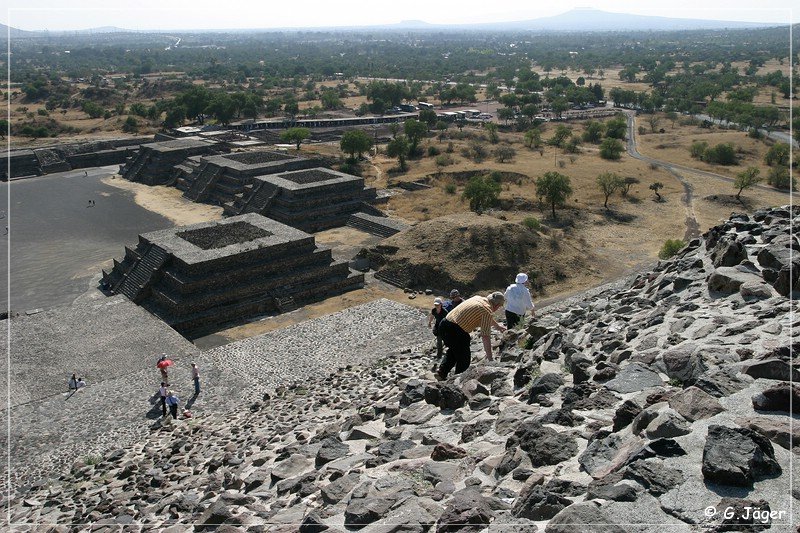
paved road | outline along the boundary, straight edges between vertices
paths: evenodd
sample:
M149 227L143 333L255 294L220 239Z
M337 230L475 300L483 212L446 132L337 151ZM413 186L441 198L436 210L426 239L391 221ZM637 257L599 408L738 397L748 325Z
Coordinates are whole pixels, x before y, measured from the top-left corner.
M799 146L798 142L792 138L790 134L782 131L772 131L759 128L758 131L764 135L783 143L792 144L795 148ZM693 117L702 120L707 120L715 124L728 126L730 125L739 127L738 123L719 120L705 114L698 114Z
M115 257L122 258L125 245L136 244L139 233L172 227L172 221L136 205L131 192L106 185L101 180L119 171L116 166L76 170L0 183L0 198L6 201L0 207L0 234L4 233L7 225L9 235L0 235L0 279L6 280L10 269L10 308L17 312L70 304L91 287L93 279L99 275L102 264ZM6 287L3 283L0 308L5 308L9 301ZM95 205L88 208L89 200L94 200Z

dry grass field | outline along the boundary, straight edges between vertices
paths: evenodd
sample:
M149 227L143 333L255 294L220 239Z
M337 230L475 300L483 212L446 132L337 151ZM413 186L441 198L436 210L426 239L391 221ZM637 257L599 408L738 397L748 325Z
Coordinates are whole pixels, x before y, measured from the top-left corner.
M664 118L660 122L659 128L663 128L665 133L648 133L637 136L640 154L678 164L731 177L751 166L759 168L762 176L766 176L769 169L763 162L764 156L774 141L767 139L763 140L753 139L744 132L737 130L730 130L717 126L707 129L694 125L682 125L677 120L673 127L670 121ZM707 142L710 147L722 143L732 143L736 149L739 161L739 165L727 166L710 164L691 157L690 148L693 142ZM637 116L636 125L645 127L650 131L645 118Z

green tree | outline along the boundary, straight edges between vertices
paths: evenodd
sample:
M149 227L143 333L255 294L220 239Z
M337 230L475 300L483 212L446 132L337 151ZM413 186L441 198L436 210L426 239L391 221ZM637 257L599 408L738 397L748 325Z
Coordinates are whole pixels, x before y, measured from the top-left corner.
M572 129L564 125L558 125L556 129L552 138L548 142L548 144L559 147L563 147L568 138L572 135Z
M599 174L596 180L599 187L604 197L604 207L608 210L608 200L611 195L618 190L622 189L624 185L623 179L615 173L611 172Z
M135 117L129 115L123 125L122 130L127 133L135 133L138 129L139 124Z
M308 128L302 127L294 127L286 130L280 136L281 140L285 142L291 142L295 144L299 152L302 141L310 137L312 131Z
M236 106L236 101L228 94L224 92L217 92L212 97L205 111L213 116L217 121L223 125L227 125L235 115L237 107Z
M498 128L497 124L490 122L484 122L484 128L488 134L490 143L495 144L499 142Z
M387 144L387 155L390 157L397 157L398 159L400 170L403 171L407 170L407 166L406 159L409 153L409 143L407 139L404 135L398 135Z
M702 160L708 147L708 143L704 141L696 141L691 144L690 149L690 154L692 158L698 159Z
M531 148L539 148L542 143L541 136L541 132L536 127L525 132L524 143L526 147Z
M355 155L357 152L359 160L364 152L368 151L373 146L373 140L365 131L355 129L347 131L343 135L340 144L342 151L349 153L351 159L356 159Z
M674 111L671 111L666 113L666 118L671 122L671 126L673 130L674 129L674 125L676 121L677 121L679 117L678 113Z
M484 175L482 176L474 176L470 179L463 192L463 197L469 200L470 209L479 213L489 207L495 205L501 191L501 185L490 176Z
M423 109L419 111L419 121L426 123L428 127L432 127L438 122L438 117L435 111L431 109Z
M197 120L200 115L205 112L211 101L211 94L203 85L195 86L175 97L175 103L184 107L186 116L192 119Z
M323 108L327 110L333 110L338 109L343 106L336 89L328 89L328 90L324 90L320 98Z
M640 180L634 177L626 177L623 179L623 183L621 191L622 196L626 198L629 193L631 188L634 184L640 183Z
M789 171L788 167L780 166L776 166L771 168L767 178L767 183L778 189L787 190L791 188L791 190L795 190L796 186L796 182L795 178L791 177Z
M8 121L4 119L0 119L0 139L5 139L5 138L7 134L9 125Z
M617 138L605 138L600 146L600 154L601 158L609 160L619 160L624 149L623 145Z
M654 191L656 195L657 199L658 202L662 201L662 197L658 191L664 187L663 183L659 182L655 182L649 186L649 189Z
M740 200L740 196L743 190L752 187L761 181L760 170L755 167L748 167L747 169L737 175L734 182L734 187L738 189L736 196L737 200Z
M788 144L784 143L778 143L770 147L770 148L764 157L764 162L769 166L782 166L787 167L789 166L790 152L790 148Z
M499 163L503 163L507 161L513 160L516 155L516 151L512 147L508 146L499 146L494 150L493 154L495 158Z
M419 143L425 136L428 131L428 127L426 123L413 119L409 119L404 122L404 132L410 143L409 152L412 155L416 155Z
M720 143L713 147L706 149L703 158L704 161L714 164L725 165L733 165L737 164L735 148L732 143Z
M538 178L535 184L537 197L541 200L547 201L551 206L553 218L557 217L555 210L557 206L563 206L568 198L572 195L573 191L570 185L570 178L557 172L552 171L546 173Z
M622 140L625 139L627 130L627 122L624 116L620 115L606 122L606 137Z
M600 143L604 134L605 130L605 125L601 122L591 120L586 123L584 132L582 138L584 142L590 142L596 144Z
M186 117L186 108L181 105L174 105L167 109L165 118L163 122L164 127L169 128L178 127L182 125Z

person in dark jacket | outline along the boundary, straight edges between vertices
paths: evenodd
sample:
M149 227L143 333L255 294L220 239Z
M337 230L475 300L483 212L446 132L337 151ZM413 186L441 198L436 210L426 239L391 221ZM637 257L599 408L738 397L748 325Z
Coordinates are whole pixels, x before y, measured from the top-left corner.
M434 305L429 316L428 327L431 328L433 333L436 338L437 358L441 359L443 348L443 342L438 330L440 324L447 314L447 310L445 309L441 298L438 297L434 299Z

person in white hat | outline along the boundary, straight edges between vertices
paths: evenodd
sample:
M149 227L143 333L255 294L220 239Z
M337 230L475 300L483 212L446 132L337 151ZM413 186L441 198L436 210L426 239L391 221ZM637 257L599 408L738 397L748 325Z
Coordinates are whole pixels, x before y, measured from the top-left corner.
M439 334L439 326L441 322L447 314L448 312L444 305L442 298L436 297L434 300L434 306L429 315L428 326L430 329L433 324L432 331L433 335L436 337L437 357L441 360L443 349L443 343L442 338Z
M526 312L530 310L532 315L535 316L534 308L535 309L529 289L527 285L529 280L527 274L523 273L518 273L514 284L509 285L505 292L505 311L508 330L516 327L521 321Z

